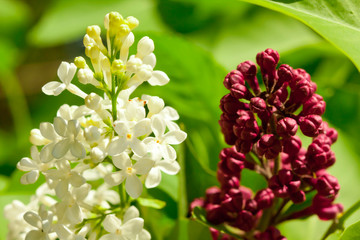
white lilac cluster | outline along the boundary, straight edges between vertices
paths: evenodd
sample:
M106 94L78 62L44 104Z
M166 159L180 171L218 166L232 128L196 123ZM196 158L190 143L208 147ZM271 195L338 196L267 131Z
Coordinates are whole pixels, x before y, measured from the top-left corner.
M27 206L17 200L5 207L5 216L9 221L8 240L17 239L35 240L46 239L98 239L102 240L111 239L145 240L150 238L150 233L143 229L144 220L139 217L139 212L131 203L142 194L143 182L148 189L158 186L161 180L161 172L173 175L179 171L180 167L176 160L176 152L172 146L185 141L186 135L174 121L179 119L177 111L165 105L160 97L144 95L139 98L130 98L131 93L142 83L146 81L152 85L165 85L169 80L165 72L154 70L156 61L153 41L146 36L137 43L137 54L129 56L129 49L134 42L134 34L130 31L138 25L138 20L133 17L123 18L119 13L111 12L105 16L106 40L106 48L100 36L100 26L89 26L84 38L85 52L91 63L87 64L84 58L78 56L73 63L61 62L57 73L61 82L53 81L46 84L42 89L45 94L58 96L65 89L84 99L84 105L78 106L62 105L52 123L44 122L40 124L40 128L31 130L30 142L34 145L31 149L31 158L26 157L21 159L17 166L20 170L26 172L21 179L21 184L31 184L36 182L41 174L45 177L46 181L37 191ZM103 96L93 93L87 94L71 82L76 74L80 84L90 84L104 92Z

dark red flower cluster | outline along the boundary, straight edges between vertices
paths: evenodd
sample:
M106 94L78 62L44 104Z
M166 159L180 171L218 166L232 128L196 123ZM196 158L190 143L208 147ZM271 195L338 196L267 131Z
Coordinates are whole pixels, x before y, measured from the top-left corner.
M230 92L221 99L220 106L222 113L219 123L227 144L235 146L221 150L217 176L221 187L212 187L207 190L206 198L196 204L205 208L207 213L207 220L213 224L226 224L244 231L243 237L250 232L258 239L285 239L274 226L284 220L281 216L281 204L296 204L306 201L307 193L316 192L311 206L293 214L289 219L306 215L317 214L322 221L332 219L343 210L342 205L333 203L340 189L337 179L324 170L334 164L335 156L330 147L337 139L337 132L328 126L321 116L325 111L326 104L321 96L315 93L317 87L315 83L311 81L310 75L304 69L294 69L284 63L278 67L279 55L275 50L268 49L256 55L256 61L260 68L263 84L258 80L257 65L249 60L238 65L236 69L227 74L224 80L224 85ZM255 171L264 176L268 182L268 187L254 194L248 189L240 185L241 171L244 167ZM303 135L312 138L312 142L307 148L303 148L301 139L296 134L299 128ZM264 228L262 219L265 209L270 209L275 214ZM250 161L250 155L258 161ZM216 232L213 228L212 233Z

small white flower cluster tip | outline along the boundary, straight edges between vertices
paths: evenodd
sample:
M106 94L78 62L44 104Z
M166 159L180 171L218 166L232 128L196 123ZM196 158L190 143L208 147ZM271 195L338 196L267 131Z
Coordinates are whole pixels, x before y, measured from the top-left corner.
M134 36L131 31L138 25L138 20L133 17L123 18L119 13L111 12L105 16L106 40L106 48L101 38L101 30L99 26L89 26L84 38L85 52L89 60L89 64L81 57L76 57L74 63L61 62L57 74L60 80L47 83L42 89L45 94L56 96L66 90L84 99L84 105L78 106L62 105L52 123L44 122L40 124L40 129L32 129L30 140L33 145L31 149L31 158L25 157L18 162L17 169L26 172L21 179L21 184L31 184L36 182L41 174L45 177L46 181L37 191L27 206L17 200L5 207L5 216L9 221L8 239L24 239L29 240L58 239L81 240L85 239L116 240L146 240L151 238L149 232L143 229L144 221L139 215L139 211L132 204L142 193L144 183L146 188L154 188L160 184L162 172L172 175L177 174L180 168L174 146L183 142L187 136L174 121L179 119L177 111L165 105L160 97L144 95L139 98L130 98L131 93L141 84L146 81L152 85L163 85L169 82L168 76L162 71L154 70L156 59L154 53L154 42L148 37L144 37L137 43L137 54L129 56L129 48L134 44ZM103 96L93 93L87 94L72 82L76 74L80 84L90 84L104 92Z

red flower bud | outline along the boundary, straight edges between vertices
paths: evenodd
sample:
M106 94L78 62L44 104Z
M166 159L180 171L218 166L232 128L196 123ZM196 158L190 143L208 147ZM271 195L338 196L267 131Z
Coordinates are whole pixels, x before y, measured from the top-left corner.
M317 115L307 115L309 116L301 117L299 119L299 124L300 128L304 135L310 137L314 137L318 135L322 129L322 120L321 116Z
M245 83L244 77L243 76L241 72L237 70L234 70L232 71L226 75L226 76L223 83L226 88L230 90L234 84L239 84L244 85Z
M249 85L254 92L255 94L259 94L261 92L256 75L257 71L257 67L256 67L255 63L254 63L250 61L246 61L242 63L241 63L237 66L237 70L239 70L243 75L245 80Z
M279 136L283 137L287 137L295 135L298 127L296 120L293 120L295 119L289 117L285 117L277 122L277 132Z
M330 175L326 173L317 179L315 186L316 190L317 190L319 195L321 195L325 197L334 199L340 189L340 186L337 179L333 176Z
M281 144L279 140L272 134L264 134L257 143L257 151L260 156L265 155L266 158L271 159L275 158L281 151Z
M317 115L321 115L325 112L326 104L322 97L321 96L317 94L313 94L303 105L303 109L301 113L302 116L313 114Z
M250 104L250 110L255 113L262 113L266 111L266 106L267 108L265 100L259 97L253 97L252 99L251 97Z
M245 210L241 210L243 211L240 211L236 220L235 225L235 226L244 231L249 231L254 227L255 223L255 218L251 212Z
M266 188L266 189L261 190L256 194L255 199L257 203L259 209L263 209L271 207L273 203L274 197L275 197L273 192L270 188Z
M226 217L225 213L226 213L221 205L217 205L209 204L206 207L206 213L207 211L206 217L209 222L215 225L221 224L222 223L226 221Z
M230 91L231 91L231 95L237 99L245 99L250 100L252 96L253 97L251 93L247 88L245 85L238 83L232 85Z
M296 155L300 150L302 145L301 139L297 136L292 136L288 138L284 138L282 141L283 148L283 152L284 152L292 156Z

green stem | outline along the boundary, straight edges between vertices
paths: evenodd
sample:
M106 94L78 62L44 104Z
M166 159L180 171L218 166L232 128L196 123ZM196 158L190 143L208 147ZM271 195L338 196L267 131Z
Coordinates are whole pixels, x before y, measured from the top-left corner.
M128 203L129 198L128 200L125 188L124 183L123 181L119 186L119 187L118 191L119 189L120 204L122 208L126 208L125 207Z
M360 200L359 200L351 207L339 218L334 220L333 222L325 233L323 237L322 236L322 240L325 240L327 237L338 229L342 230L343 228L344 230L344 223L347 218L348 218L355 212L360 208Z

